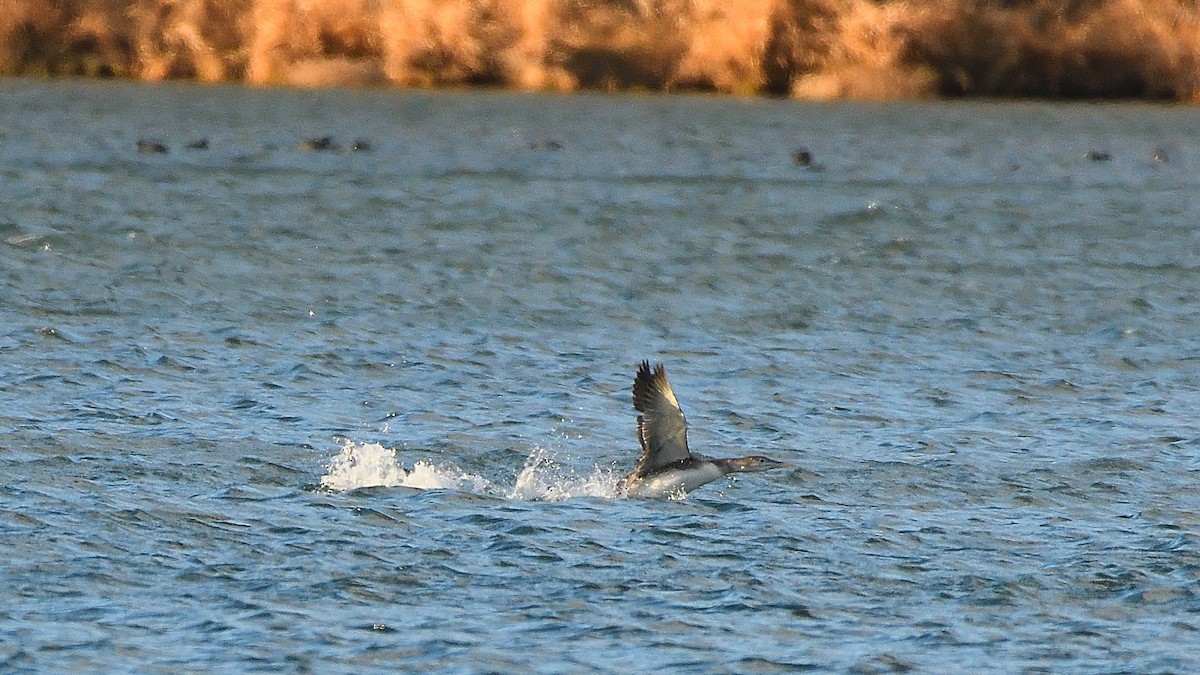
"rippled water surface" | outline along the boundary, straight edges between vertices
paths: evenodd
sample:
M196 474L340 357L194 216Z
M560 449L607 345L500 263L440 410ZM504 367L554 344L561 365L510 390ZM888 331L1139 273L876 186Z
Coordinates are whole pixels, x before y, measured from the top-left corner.
M523 671L1193 672L1200 668L1200 329L1200 110L1170 107L1012 104L827 105L692 97L519 96L495 93L313 92L0 80L0 448L1 668L4 672ZM629 387L639 360L664 361L692 427L692 449L715 455L770 454L791 468L716 482L676 502L619 499L613 486L638 455ZM303 140L328 134L342 151L306 151ZM165 143L168 153L138 154L139 138Z

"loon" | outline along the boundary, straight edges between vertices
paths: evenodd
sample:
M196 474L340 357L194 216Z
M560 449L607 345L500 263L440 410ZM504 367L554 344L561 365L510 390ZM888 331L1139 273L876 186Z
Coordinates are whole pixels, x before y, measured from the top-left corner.
M687 423L667 378L663 363L658 363L652 370L648 361L642 361L633 384L633 402L635 409L641 413L638 417L638 437L643 450L636 468L618 483L618 491L629 497L645 498L682 496L729 473L762 471L785 466L784 462L757 455L738 458L711 459L689 452L686 436Z

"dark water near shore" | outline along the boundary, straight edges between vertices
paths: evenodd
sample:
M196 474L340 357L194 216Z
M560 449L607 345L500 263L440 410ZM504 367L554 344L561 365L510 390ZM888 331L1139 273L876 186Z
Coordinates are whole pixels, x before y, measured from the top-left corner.
M521 96L493 93L310 92L0 80L0 471L1 671L644 671L1191 672L1200 667L1200 229L1200 110L1174 107L1007 104L830 105L689 97ZM717 455L759 452L793 463L792 469L715 483L677 502L614 499L613 484L636 458L629 385L640 359L664 360L692 428L692 449ZM329 133L342 152L306 152L300 141ZM138 138L163 141L168 154L138 154ZM812 150L812 166L793 161L798 146ZM183 148L207 136L208 150Z

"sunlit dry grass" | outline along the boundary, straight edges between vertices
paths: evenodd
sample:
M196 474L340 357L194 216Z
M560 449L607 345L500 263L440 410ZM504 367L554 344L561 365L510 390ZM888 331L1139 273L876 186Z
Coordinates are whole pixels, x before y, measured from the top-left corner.
M1010 6L955 0L935 0L905 28L909 59L929 64L938 75L938 90L945 94L1035 96L1169 98L1195 101L1200 89L1200 18L1196 4L1174 0L1095 0L1069 4L1048 0L1035 0Z
M685 41L686 47L667 84L735 93L750 94L762 92L767 82L763 63L771 36L773 16L776 10L776 3L763 0L694 0L690 5Z
M307 67L310 72L321 59L336 59L330 72L348 72L358 61L361 69L365 63L364 77L370 79L373 75L369 64L377 64L383 51L377 9L379 3L374 0L252 0L249 11L250 25L247 34L247 57L245 80L254 84L291 83L296 77L292 71L293 66ZM346 66L348 70L336 71L338 63Z
M1200 8L1191 0L698 0L0 0L0 73L135 77L151 80L174 78L308 86L390 84L424 87L482 85L525 89L683 89L820 98L907 98L940 95L1133 97L1200 101Z
M0 68L7 73L29 72L48 75L106 75L127 76L132 74L133 37L126 27L125 13L129 8L129 0L62 0L58 2L40 2L36 0L2 0L0 4Z
M935 94L936 76L926 64L907 60L907 25L921 10L914 10L913 5L905 2L876 3L859 1L843 2L825 28L828 34L824 50L812 68L798 73L792 83L791 93L797 97L823 99L879 99L927 97Z
M458 85L473 84L514 87L522 89L572 88L574 83L565 73L556 70L548 61L549 29L554 23L554 3L548 0L390 0L379 14L380 31L383 36L383 68L390 82L413 86Z
M169 3L141 2L132 4L126 14L132 21L131 40L136 49L132 68L141 79L158 80L173 78L195 78L209 83L242 78L244 69L242 51L247 31L243 0L178 0Z

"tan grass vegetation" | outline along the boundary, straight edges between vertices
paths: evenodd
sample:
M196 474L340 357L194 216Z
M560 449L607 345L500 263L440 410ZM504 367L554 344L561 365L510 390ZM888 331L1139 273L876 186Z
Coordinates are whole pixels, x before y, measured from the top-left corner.
M151 80L186 79L308 86L392 84L417 87L482 85L530 90L616 89L693 90L806 97L876 99L949 96L1137 97L1200 102L1200 7L1196 0L1 0L0 5L0 74L112 76Z

